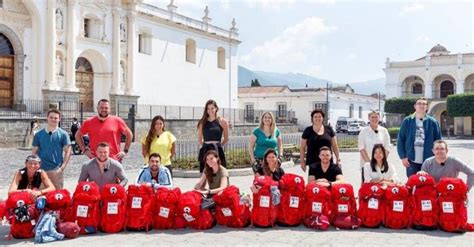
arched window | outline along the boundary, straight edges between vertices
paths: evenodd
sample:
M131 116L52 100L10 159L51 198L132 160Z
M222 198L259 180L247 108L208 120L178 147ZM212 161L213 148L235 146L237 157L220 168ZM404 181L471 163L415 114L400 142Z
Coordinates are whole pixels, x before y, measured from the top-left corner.
M8 38L6 36L1 33L0 34L0 55L14 55L14 50L12 44Z
M196 42L192 39L187 39L186 42L186 62L194 63L195 65L196 61Z
M421 84L419 83L414 83L412 86L412 94L421 94L423 93L423 89Z
M218 68L225 69L226 64L224 63L226 62L225 55L225 49L221 47L220 46L217 50L217 64Z
M440 98L445 98L449 95L454 94L454 86L453 82L452 82L448 80L444 80L440 85Z

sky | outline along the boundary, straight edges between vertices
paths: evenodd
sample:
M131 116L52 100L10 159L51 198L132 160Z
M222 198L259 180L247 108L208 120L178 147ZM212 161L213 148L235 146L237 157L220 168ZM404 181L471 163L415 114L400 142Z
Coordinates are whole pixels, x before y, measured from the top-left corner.
M435 1L411 1L373 0L369 1L329 0L174 0L174 4L178 7L177 12L199 20L203 17L205 6L209 6L209 15L212 19L211 24L227 29L231 27L232 18L235 18L239 32L239 38L242 42L238 49L238 64L253 70L283 73L302 73L339 83L363 81L384 77L385 60L388 56L391 61L411 61L424 56L436 43L445 46L452 54L474 52L474 1L463 0ZM144 2L166 9L170 0L145 0Z

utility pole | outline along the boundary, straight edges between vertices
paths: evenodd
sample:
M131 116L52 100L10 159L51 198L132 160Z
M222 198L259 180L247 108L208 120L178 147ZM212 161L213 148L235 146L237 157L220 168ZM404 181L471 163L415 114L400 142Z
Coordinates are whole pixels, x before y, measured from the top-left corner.
M326 93L326 102L325 113L326 117L324 119L326 125L328 124L329 114L329 82L327 82Z

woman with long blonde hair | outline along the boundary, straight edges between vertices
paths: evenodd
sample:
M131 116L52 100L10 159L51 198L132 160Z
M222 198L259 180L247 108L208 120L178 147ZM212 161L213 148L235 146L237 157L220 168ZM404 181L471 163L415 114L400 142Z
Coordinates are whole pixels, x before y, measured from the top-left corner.
M259 170L266 151L270 149L275 150L277 158L281 156L283 151L283 145L280 130L276 127L276 123L274 115L268 111L262 114L260 121L259 127L255 128L250 138L249 149L249 153L251 160L252 166L255 174Z

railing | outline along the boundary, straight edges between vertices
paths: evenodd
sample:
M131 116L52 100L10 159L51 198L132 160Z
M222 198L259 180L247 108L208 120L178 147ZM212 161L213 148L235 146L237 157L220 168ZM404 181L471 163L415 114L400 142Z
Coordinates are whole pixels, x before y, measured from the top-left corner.
M170 12L164 9L148 4L142 3L137 6L138 11L147 15L154 16L167 20L169 20L183 25L189 27L208 32L209 33L214 34L225 37L230 37L230 31L210 24L207 24L203 22L183 15L176 12L172 13L172 21L170 18ZM238 33L233 33L232 36L234 38L238 37Z

